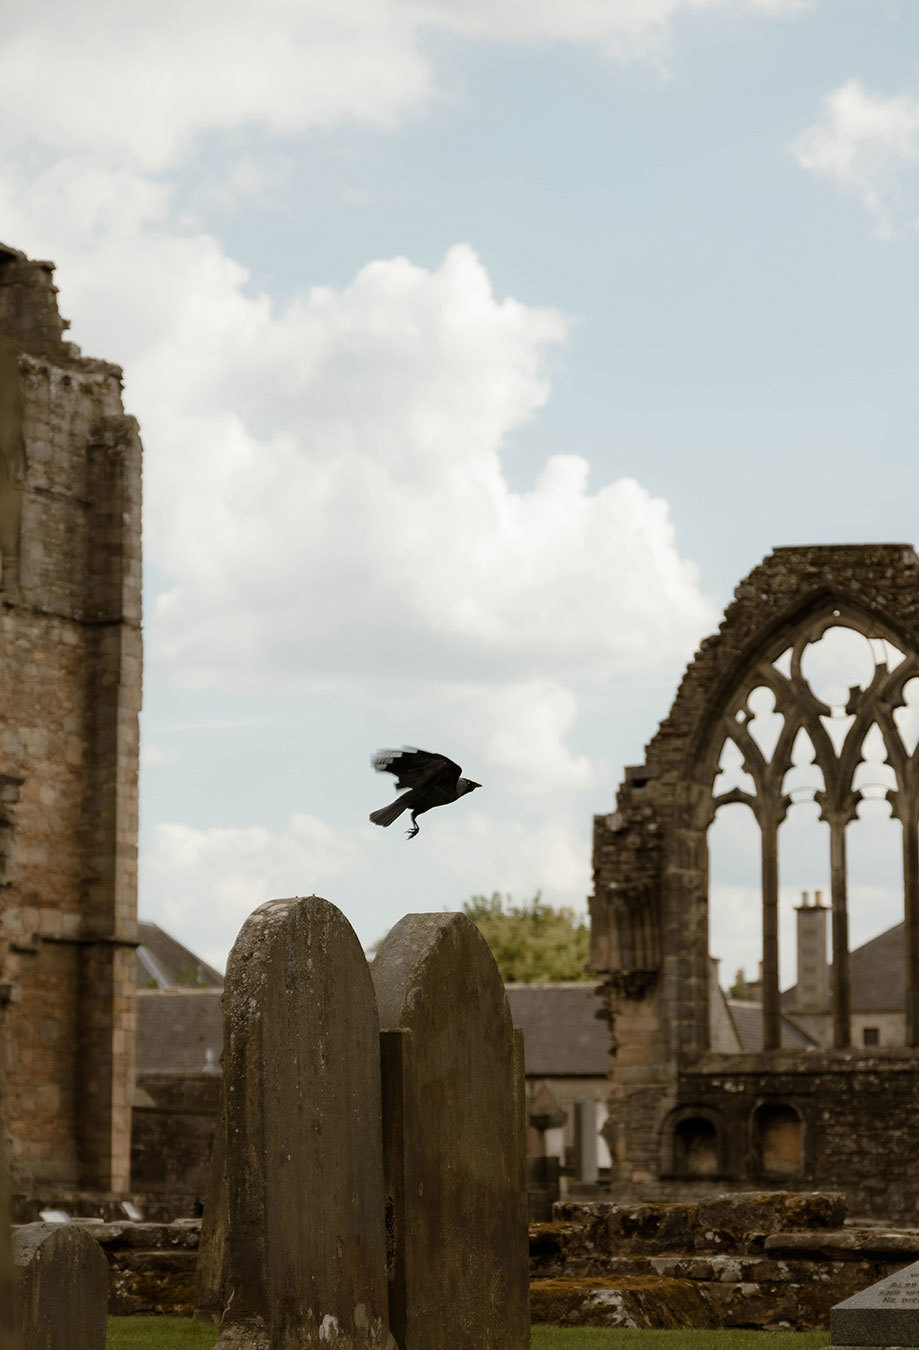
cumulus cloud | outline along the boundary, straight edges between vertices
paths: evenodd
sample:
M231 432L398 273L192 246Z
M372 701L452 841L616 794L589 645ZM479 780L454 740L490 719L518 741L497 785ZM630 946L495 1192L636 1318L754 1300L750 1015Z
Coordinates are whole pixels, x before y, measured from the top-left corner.
M285 828L272 830L261 826L199 829L177 822L156 824L141 855L141 913L177 934L208 961L221 967L241 925L254 908L266 899L318 893L342 908L366 946L375 941L406 912L456 908L474 893L507 892L522 901L541 889L546 899L567 902L586 895L590 879L588 852L569 818L537 825L491 819L481 812L467 812L461 819L444 814L437 822L436 862L431 862L415 843L410 868L399 869L400 880L381 903L381 882L393 847L411 847L369 824L336 829L315 816L295 814Z
M240 926L251 911L266 899L318 893L334 901L333 891L341 876L367 870L360 846L372 836L372 825L337 831L316 816L296 814L284 830L272 831L262 826L198 829L178 822L157 823L141 856L140 912L172 932L182 932L184 940L208 960L222 967Z
M832 182L843 191L857 198L874 217L879 234L886 236L902 225L916 226L919 216L919 98L905 93L886 97L870 93L858 79L852 79L824 97L820 118L793 141L790 151L805 170Z
M550 457L528 491L512 492L501 470L500 451L506 435L536 413L548 395L545 353L566 337L564 316L494 296L486 271L471 249L457 245L433 272L399 259L370 263L341 292L319 287L275 315L263 297L246 297L243 274L203 242L162 255L148 270L150 340L131 365L130 397L158 451L148 470L148 550L174 584L159 598L150 625L158 659L193 683L260 678L270 671L291 680L373 672L373 676L452 677L606 674L682 653L713 616L699 593L695 571L677 552L666 505L629 479L589 491L587 462L574 454Z
M93 152L124 165L160 171L186 157L198 135L259 128L282 137L349 121L388 128L436 95L436 80L425 46L427 36L447 30L486 40L586 42L619 59L661 58L674 18L697 10L739 8L774 13L801 8L800 0L534 0L300 0L266 0L257 7L240 0L164 0L156 5L123 5L107 0L77 6L56 0L34 0L5 14L0 59L0 115L7 145L55 148L57 153Z

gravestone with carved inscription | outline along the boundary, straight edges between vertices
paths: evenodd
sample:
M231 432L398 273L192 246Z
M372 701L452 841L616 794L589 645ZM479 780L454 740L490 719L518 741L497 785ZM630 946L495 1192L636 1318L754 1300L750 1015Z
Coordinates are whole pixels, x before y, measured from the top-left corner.
M831 1341L833 1346L919 1347L919 1261L835 1305L831 1311Z

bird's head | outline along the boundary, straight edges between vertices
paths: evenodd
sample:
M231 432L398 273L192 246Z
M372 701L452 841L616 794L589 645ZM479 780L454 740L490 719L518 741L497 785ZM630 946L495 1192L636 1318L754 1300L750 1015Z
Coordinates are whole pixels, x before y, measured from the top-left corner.
M458 795L464 795L482 786L481 784L462 777L458 781L457 787L458 789Z

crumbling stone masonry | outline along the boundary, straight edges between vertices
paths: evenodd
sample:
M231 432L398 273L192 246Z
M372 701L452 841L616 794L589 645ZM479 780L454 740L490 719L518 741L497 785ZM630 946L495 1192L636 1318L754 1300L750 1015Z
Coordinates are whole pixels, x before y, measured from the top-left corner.
M138 719L141 697L141 449L136 422L122 411L120 368L86 357L62 336L67 325L58 315L51 266L0 245L0 600L2 607L0 730L0 990L3 1042L2 1082L15 1188L55 1183L119 1191L129 1184L135 993Z
M914 1109L919 1083L919 751L904 743L896 714L905 704L904 690L919 674L919 556L906 544L778 548L742 582L717 634L706 639L685 674L671 710L647 748L645 764L627 769L614 812L595 817L591 965L602 974L612 1040L609 1134L613 1194L623 1197L690 1199L706 1189L796 1186L847 1191L852 1212L913 1221L919 1212L919 1116ZM846 830L862 797L853 780L867 735L880 733L896 785L886 798L902 832L906 1046L868 1050L852 1047L848 962ZM813 796L827 825L831 884L833 1048L794 1053L781 1049L777 925L779 827L791 802L785 782L799 737L806 738L824 785ZM751 808L760 829L763 939L763 1053L755 1056L712 1054L709 1039L708 828L719 806L736 801ZM808 647L832 628L850 629L868 639L874 654L874 674L836 710L820 702L801 671ZM751 733L751 694L768 689L783 725L770 755ZM726 745L737 747L749 787L718 794L714 786Z

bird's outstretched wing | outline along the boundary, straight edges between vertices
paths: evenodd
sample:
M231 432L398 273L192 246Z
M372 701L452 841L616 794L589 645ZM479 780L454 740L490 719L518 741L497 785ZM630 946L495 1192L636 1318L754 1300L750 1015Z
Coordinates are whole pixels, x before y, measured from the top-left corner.
M406 746L399 750L383 750L376 753L371 760L373 766L377 771L393 773L396 777L398 790L419 788L442 776L460 778L461 768L447 757L420 749Z

